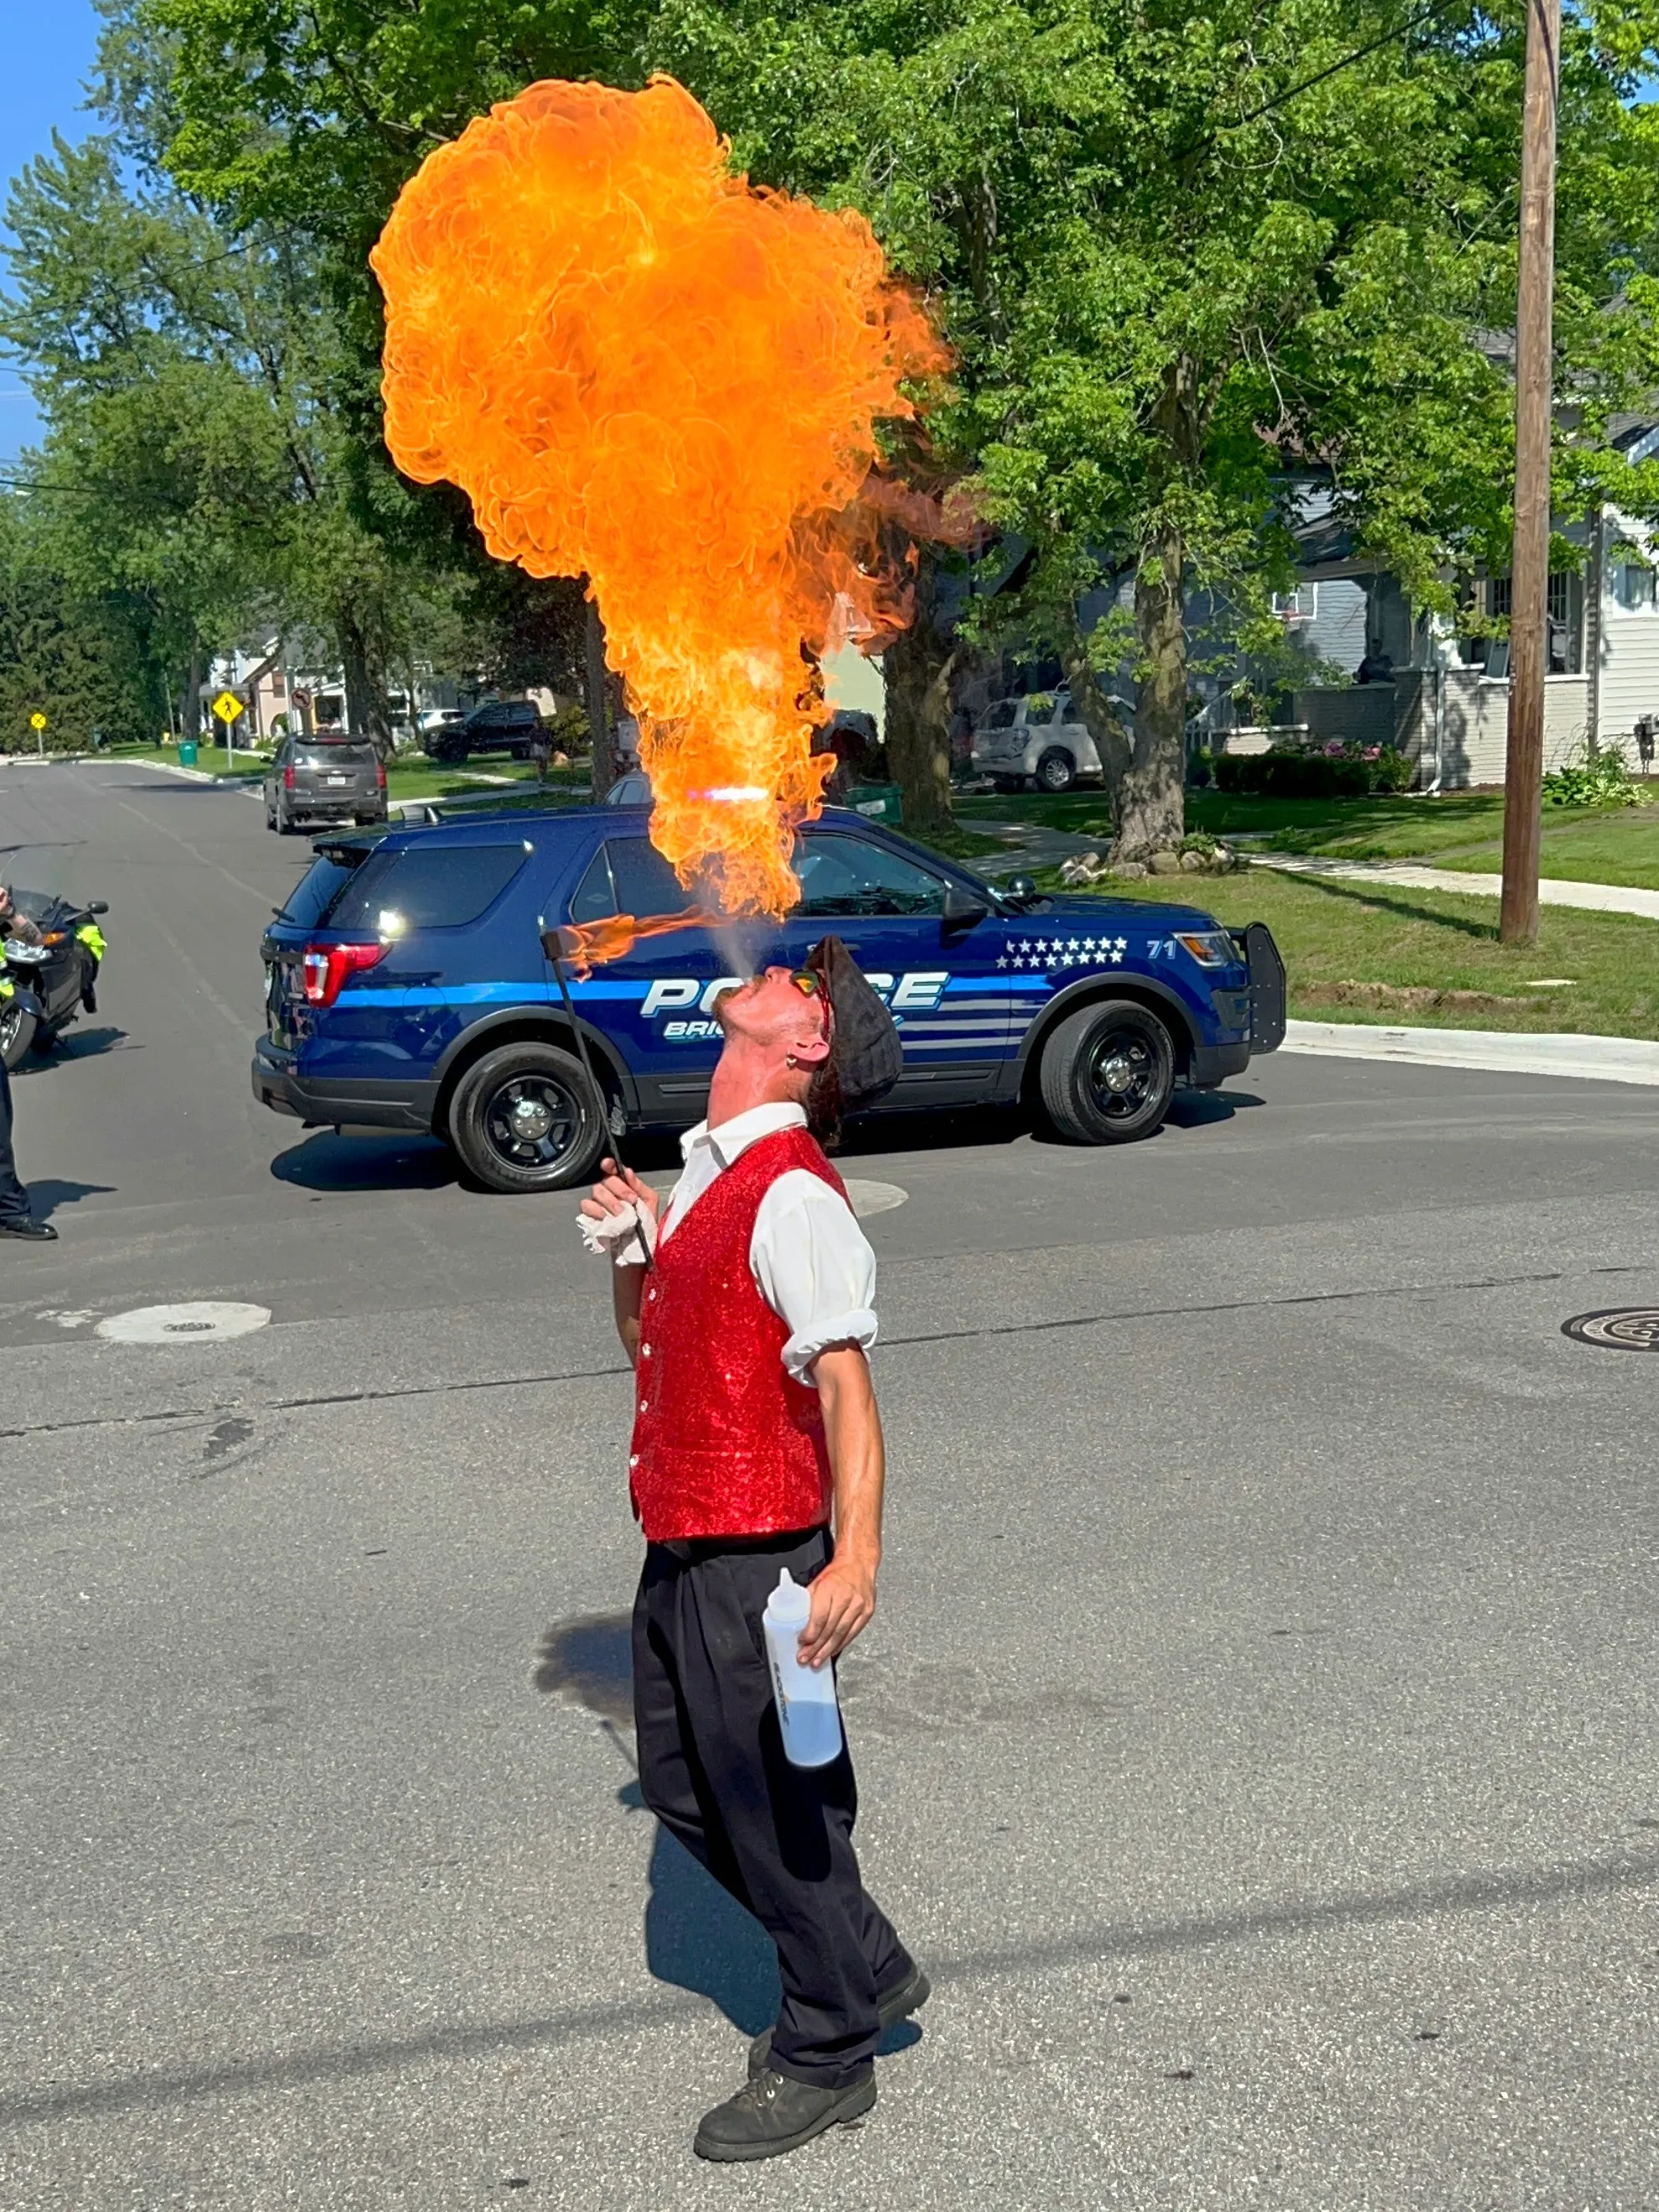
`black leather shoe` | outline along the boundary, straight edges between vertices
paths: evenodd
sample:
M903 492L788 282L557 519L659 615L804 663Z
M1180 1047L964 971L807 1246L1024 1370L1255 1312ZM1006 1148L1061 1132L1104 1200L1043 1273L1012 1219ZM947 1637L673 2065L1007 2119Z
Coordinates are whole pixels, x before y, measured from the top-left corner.
M57 1241L58 1233L50 1223L38 1221L28 1216L17 1217L0 1217L0 1234L34 1241Z
M924 1971L913 1961L902 1980L878 2003L878 2025L882 2034L917 2011L931 1995L931 1984ZM753 2040L749 2055L749 2073L753 2078L769 2064L773 2031L769 2027Z
M752 2161L789 2153L835 2126L857 2123L877 2101L873 2066L860 2079L841 2090L809 2085L767 2068L750 2078L734 2096L704 2116L694 2139L694 2151L702 2158L720 2162Z

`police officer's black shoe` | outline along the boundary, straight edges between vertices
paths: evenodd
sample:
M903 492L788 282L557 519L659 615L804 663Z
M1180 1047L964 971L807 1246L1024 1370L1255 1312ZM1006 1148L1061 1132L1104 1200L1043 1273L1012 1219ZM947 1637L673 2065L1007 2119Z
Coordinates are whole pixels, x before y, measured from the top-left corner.
M931 1995L931 1984L924 1971L912 1960L904 1978L878 2002L878 2027L882 2034L917 2011ZM762 2072L769 2063L773 2032L769 2027L752 2040L749 2057L749 2072L751 2077Z
M37 1221L32 1216L0 1216L0 1234L35 1241L57 1241L58 1233L50 1223Z
M874 2106L877 2092L872 2065L854 2083L837 2090L808 2084L767 2068L749 2079L737 2094L704 2116L694 2139L694 2152L706 2160L722 2162L756 2160L789 2153L836 2125L855 2124Z

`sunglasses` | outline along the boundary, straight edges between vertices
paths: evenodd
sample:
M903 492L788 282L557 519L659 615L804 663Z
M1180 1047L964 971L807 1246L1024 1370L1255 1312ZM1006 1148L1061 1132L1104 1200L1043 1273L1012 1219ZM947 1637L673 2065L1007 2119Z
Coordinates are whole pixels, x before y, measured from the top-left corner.
M822 978L817 972L807 969L793 971L790 976L791 982L806 996L822 996L823 988Z

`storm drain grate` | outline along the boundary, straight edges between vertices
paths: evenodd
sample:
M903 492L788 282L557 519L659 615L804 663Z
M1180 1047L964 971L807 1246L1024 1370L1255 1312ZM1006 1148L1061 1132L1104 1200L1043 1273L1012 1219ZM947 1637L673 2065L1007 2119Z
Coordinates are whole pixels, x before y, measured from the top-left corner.
M1613 1309L1575 1316L1562 1324L1562 1333L1572 1340L1597 1347L1659 1352L1659 1308Z

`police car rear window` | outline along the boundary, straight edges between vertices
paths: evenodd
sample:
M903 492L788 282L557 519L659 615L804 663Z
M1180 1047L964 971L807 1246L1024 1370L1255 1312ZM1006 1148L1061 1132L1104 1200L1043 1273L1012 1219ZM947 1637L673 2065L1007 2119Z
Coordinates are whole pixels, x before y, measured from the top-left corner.
M569 919L580 922L605 919L619 913L644 917L682 912L692 901L692 895L681 885L672 867L645 836L609 839L595 855L570 902Z
M329 916L331 926L343 931L363 930L396 934L422 928L465 926L479 918L524 866L526 856L523 843L474 846L408 848L392 853L377 852L361 867Z
M330 857L319 857L298 884L277 915L279 920L307 928L319 925L362 860L359 855L348 864Z

